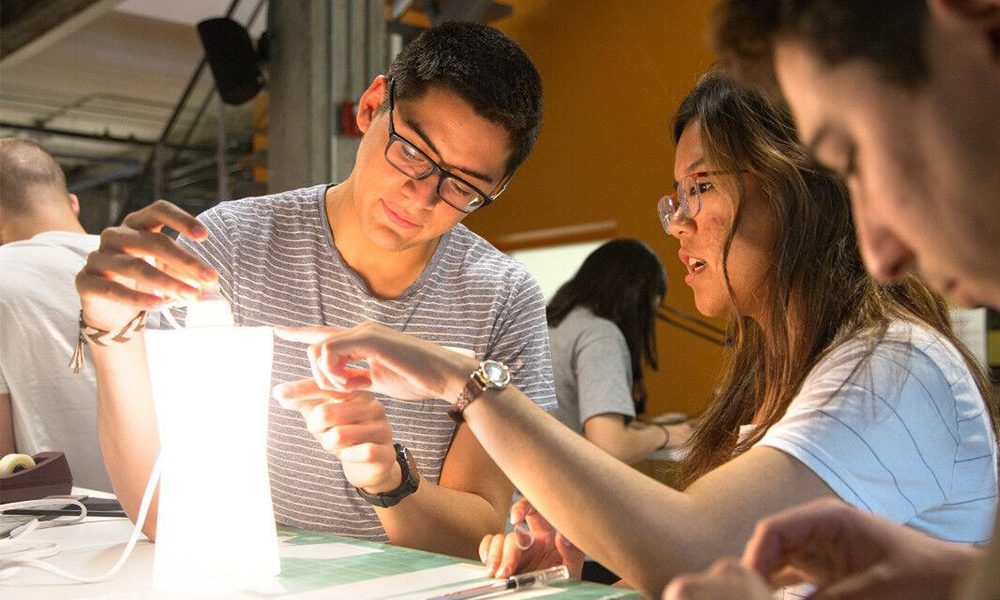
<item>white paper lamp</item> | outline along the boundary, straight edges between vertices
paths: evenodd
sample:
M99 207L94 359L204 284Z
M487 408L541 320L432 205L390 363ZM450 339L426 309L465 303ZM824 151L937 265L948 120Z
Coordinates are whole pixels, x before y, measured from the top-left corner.
M204 594L249 589L272 580L281 571L266 462L267 413L270 395L273 337L271 328L211 326L169 330L147 330L145 334L150 376L160 436L162 463L154 564L155 588Z

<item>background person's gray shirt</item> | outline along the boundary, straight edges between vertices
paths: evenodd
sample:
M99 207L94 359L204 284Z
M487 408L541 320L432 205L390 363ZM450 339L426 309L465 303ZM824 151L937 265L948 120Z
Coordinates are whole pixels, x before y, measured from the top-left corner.
M219 271L222 293L232 304L236 325L328 325L348 328L367 319L475 356L500 360L511 368L514 385L548 411L555 405L543 299L539 287L524 266L504 255L460 223L444 234L429 264L415 282L397 298L383 299L372 296L362 278L344 262L333 242L325 210L325 184L268 196L225 202L199 216L211 234L207 242L186 245ZM384 542L388 539L371 505L361 499L342 473L341 463L321 446L306 429L300 412L283 409L272 399L269 414L268 462L275 516L280 523ZM396 441L410 449L424 478L436 485L456 424L446 415L446 400L411 402L380 396ZM304 345L276 339L272 377L274 384L312 377Z
M635 409L631 393L633 378L630 356L624 335L612 321L595 316L587 307L576 307L555 327L549 329L549 333L558 407L553 414L562 422L579 433L583 434L583 424L593 416L610 413L623 415L629 420L635 417Z

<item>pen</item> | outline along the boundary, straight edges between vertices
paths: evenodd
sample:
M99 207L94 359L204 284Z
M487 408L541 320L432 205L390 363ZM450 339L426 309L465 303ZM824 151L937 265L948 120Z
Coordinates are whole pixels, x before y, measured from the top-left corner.
M465 600L482 597L503 592L510 592L529 587L541 585L551 581L564 580L569 578L568 569L563 565L542 570L516 575L493 582L452 592L431 598L428 600Z

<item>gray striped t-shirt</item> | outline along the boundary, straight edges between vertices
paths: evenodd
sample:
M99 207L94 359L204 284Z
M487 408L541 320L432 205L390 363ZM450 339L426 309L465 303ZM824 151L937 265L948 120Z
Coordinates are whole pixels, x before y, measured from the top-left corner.
M237 325L326 325L346 327L370 320L434 342L474 353L478 359L494 358L511 366L514 384L546 410L554 409L555 399L543 299L539 287L527 270L460 224L445 233L428 266L412 286L396 299L373 298L360 276L344 263L332 240L324 202L325 185L321 185L263 197L224 202L199 216L211 234L204 244L185 244L220 272L222 294L231 301ZM275 516L280 523L383 542L388 539L372 507L360 498L344 477L339 460L322 448L305 427L300 412L284 410L272 399L269 418L268 460ZM444 400L413 402L381 397L395 440L410 449L424 478L436 485L455 427ZM276 339L272 378L274 384L312 376L303 345Z

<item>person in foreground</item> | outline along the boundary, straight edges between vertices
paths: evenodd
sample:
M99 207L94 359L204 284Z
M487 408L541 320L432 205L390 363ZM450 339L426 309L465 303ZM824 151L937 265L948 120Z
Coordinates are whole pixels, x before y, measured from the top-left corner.
M471 23L449 23L425 31L396 57L385 76L378 76L360 98L357 121L364 134L351 175L343 182L219 204L196 219L163 200L128 216L122 226L103 231L99 248L76 279L87 327L110 332L128 330L144 313L177 299L194 299L202 289L218 288L231 304L237 325L353 325L370 319L447 346L467 356L490 357L519 366L514 378L544 407L555 403L541 292L527 270L459 223L466 215L496 199L537 139L542 109L541 80L526 54L499 30ZM475 556L482 535L501 526L514 489L468 429L448 419L439 400L416 404L365 393L346 395L327 391L287 394L269 407L268 464L275 517L282 524L463 556ZM136 514L145 481L159 449L142 333L125 342L93 347L99 383L99 422L102 446L116 494L131 516ZM293 381L310 375L310 362L302 345L278 340L274 351L273 382ZM178 244L160 232L165 225L182 233ZM145 531L155 535L155 504Z
M966 305L988 304L1000 309L1000 229L997 218L1000 204L1000 5L997 1L925 0L885 3L856 0L796 2L731 0L720 4L715 38L721 54L747 81L782 92L796 118L799 134L820 162L841 174L849 186L860 243L868 269L882 281L892 281L918 269L940 290ZM848 598L997 600L1000 596L1000 519L995 526L992 545L985 551L935 541L844 505L816 501L762 520L739 565L730 559L707 572L678 578L666 598L767 598L765 577L771 582L793 578L818 583L817 598Z
M836 496L938 537L973 543L986 539L996 503L986 492L996 488L996 435L984 398L986 380L949 330L944 305L913 276L889 287L875 283L864 271L851 224L846 191L833 174L815 167L795 139L790 117L757 93L740 89L722 72L707 75L681 106L675 124L677 193L661 200L661 216L670 233L678 238L698 310L706 315L729 315L734 333L733 354L718 395L693 438L685 469L687 487L679 492L646 477L589 444L539 409L523 392L506 382L503 365L465 358L436 345L369 322L347 330L320 328L282 334L311 343L315 377L276 388L279 397L306 389L370 390L410 399L445 398L519 490L562 535L649 597L658 596L673 575L705 567L721 556L737 553L749 538L757 519L808 500ZM559 555L536 540L529 554L512 553L513 543L492 543L486 559L491 572L501 576Z

